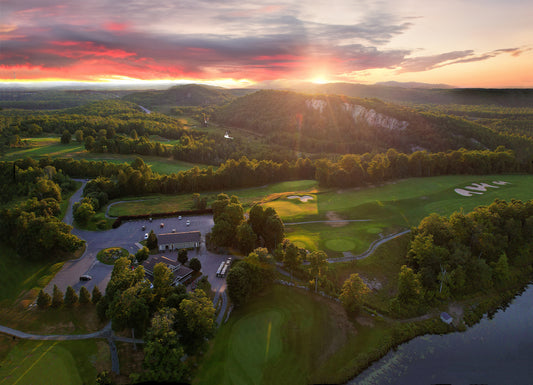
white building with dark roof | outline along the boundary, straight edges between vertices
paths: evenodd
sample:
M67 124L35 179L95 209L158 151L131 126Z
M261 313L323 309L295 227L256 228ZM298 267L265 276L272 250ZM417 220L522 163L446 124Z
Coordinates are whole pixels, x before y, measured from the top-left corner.
M173 233L160 234L157 236L158 240L158 246L160 251L169 251L181 249L187 249L200 247L201 241L201 233L198 231L193 231L189 232Z

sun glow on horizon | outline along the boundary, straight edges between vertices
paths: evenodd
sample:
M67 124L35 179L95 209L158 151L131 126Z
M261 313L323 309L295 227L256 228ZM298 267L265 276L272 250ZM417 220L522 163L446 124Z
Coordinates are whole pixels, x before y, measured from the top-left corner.
M320 76L310 79L311 83L318 84L326 84L330 82L329 80L324 77Z

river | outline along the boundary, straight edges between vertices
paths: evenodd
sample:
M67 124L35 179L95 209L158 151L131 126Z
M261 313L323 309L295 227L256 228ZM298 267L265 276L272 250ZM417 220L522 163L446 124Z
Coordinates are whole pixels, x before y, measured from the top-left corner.
M529 285L521 295L516 297L506 309L498 311L491 319L485 317L477 324L462 333L458 332L444 335L430 335L418 337L398 347L397 351L392 351L347 384L352 385L395 384L399 385L460 384L533 385L533 285Z

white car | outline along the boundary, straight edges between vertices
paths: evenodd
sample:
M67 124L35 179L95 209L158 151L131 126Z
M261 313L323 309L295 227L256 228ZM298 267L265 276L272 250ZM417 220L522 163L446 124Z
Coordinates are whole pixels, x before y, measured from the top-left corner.
M145 233L144 238L146 241L148 238L149 234L147 233Z
M190 220L187 220L186 223L187 226L191 225L190 224Z
M178 219L181 220L182 220L182 216L179 216Z

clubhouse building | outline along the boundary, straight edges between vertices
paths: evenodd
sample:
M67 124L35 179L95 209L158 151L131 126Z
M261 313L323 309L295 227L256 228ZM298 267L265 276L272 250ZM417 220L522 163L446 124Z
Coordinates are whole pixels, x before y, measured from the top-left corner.
M161 234L157 235L159 251L169 251L181 249L188 249L200 247L201 241L201 233L198 231L189 231L191 232L171 233Z

